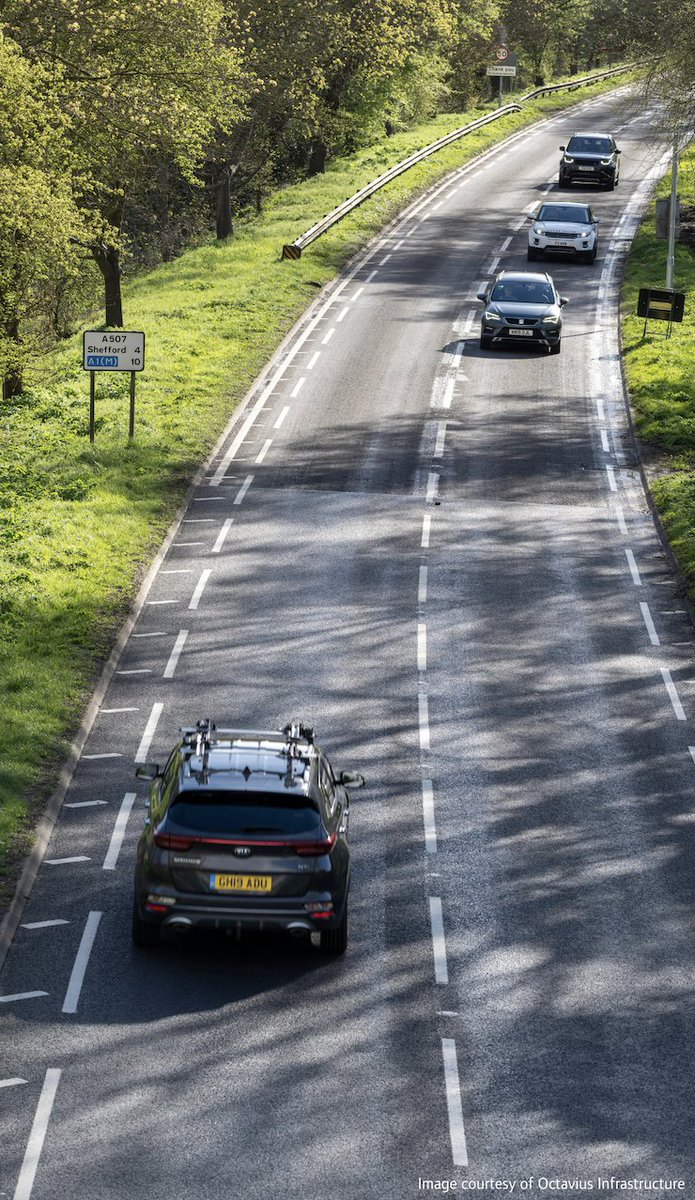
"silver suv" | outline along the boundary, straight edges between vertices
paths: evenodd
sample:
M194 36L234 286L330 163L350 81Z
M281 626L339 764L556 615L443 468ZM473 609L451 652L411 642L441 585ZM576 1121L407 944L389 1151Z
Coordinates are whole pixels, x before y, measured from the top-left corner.
M565 202L548 202L542 204L537 214L531 218L531 227L529 231L527 258L532 261L542 258L549 252L572 256L583 262L593 263L596 257L598 241L598 219L588 204Z

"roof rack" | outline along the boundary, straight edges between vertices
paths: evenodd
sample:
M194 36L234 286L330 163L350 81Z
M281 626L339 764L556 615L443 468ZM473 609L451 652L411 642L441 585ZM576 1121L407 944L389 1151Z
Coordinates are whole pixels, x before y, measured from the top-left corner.
M258 747L270 743L273 748L277 747L278 753L287 757L287 780L292 778L292 764L294 760L305 760L314 756L314 729L293 717L286 726L279 730L251 730L236 728L218 728L211 717L207 717L198 721L194 727L181 727L183 745L190 748L191 755L200 759L200 765L195 772L204 782L208 782L209 760L210 749L215 745L237 741L257 743Z

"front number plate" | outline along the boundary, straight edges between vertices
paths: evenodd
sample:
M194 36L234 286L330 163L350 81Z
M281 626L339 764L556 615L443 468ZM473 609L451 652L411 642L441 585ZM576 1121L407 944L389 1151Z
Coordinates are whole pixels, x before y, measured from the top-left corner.
M590 172L594 171L594 167L582 165L578 167L578 169L583 172Z
M532 329L509 329L507 333L511 336L516 336L533 337L534 334Z
M263 875L237 875L212 873L210 877L210 887L212 891L224 892L267 893L272 890L272 877Z

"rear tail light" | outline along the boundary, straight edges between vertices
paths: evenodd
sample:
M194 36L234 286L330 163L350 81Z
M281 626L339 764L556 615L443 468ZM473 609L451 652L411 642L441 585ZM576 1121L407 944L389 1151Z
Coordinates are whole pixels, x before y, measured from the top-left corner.
M297 843L292 843L292 847L299 856L313 856L329 854L332 850L337 840L337 835L334 833L322 840Z
M187 851L191 847L193 839L189 837L165 833L157 831L154 834L154 842L160 848L173 851Z
M307 902L304 906L305 911L309 912L316 916L325 916L332 915L334 911L334 906L333 901L319 901L317 902Z

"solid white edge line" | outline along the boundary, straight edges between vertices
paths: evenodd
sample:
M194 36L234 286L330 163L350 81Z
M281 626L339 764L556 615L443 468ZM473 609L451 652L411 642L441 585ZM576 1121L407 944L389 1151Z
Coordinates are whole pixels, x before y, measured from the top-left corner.
M90 911L88 915L84 930L73 966L62 1009L62 1013L71 1014L76 1013L79 1000L89 959L102 915L102 912Z
M642 582L635 558L634 554L631 549L625 547L625 553L633 582L635 586L642 586Z
M429 904L435 975L435 983L443 985L448 984L449 980L441 898L435 897L429 897Z
M136 792L127 792L124 797L117 817L112 835L103 864L103 870L114 870L116 865L126 830L127 824L136 796Z
M30 1200L48 1126L62 1070L58 1068L47 1068L44 1080L14 1195L12 1200Z
M430 735L428 709L428 698L426 693L418 693L418 710L420 747L422 751L430 749Z
M427 601L428 568L425 565L419 567L418 590L418 603L423 604Z
M430 540L431 514L426 513L423 518L423 522L421 540L421 548L429 548Z
M648 604L645 602L640 602L640 607L650 640L652 645L661 645Z
M468 1166L468 1160L466 1139L463 1118L456 1048L454 1039L442 1038L442 1047L449 1128L453 1162L455 1166Z
M436 826L435 822L433 784L431 780L423 778L422 785L423 816L425 835L425 848L427 853L436 853L437 849Z
M427 670L427 633L426 624L422 623L418 623L417 632L417 668L419 672L423 672Z
M263 461L269 449L272 444L273 439L266 439L262 448L255 460L255 465L260 465Z
M188 606L188 610L196 610L198 606L203 593L211 574L211 569L207 568L202 571L198 582L195 588Z
M677 720L686 721L686 716L675 686L672 679L670 670L665 668L660 668L663 679Z
M221 549L233 523L233 518L227 518L224 522L216 540L212 548L212 553L216 554L220 553Z
M249 474L245 479L233 501L233 505L240 505L242 502L253 480L254 476Z
M159 721L163 708L163 702L156 702L154 703L134 759L135 763L144 763L147 759L147 755Z

